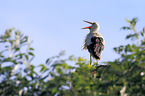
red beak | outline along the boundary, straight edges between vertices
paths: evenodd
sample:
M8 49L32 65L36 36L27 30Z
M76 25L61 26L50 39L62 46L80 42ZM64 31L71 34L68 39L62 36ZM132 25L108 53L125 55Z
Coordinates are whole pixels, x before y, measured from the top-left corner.
M87 27L81 28L84 29L91 29L91 26Z
M84 19L84 22L91 24L94 24L92 22L86 21ZM91 26L87 27L81 28L84 29L91 29Z

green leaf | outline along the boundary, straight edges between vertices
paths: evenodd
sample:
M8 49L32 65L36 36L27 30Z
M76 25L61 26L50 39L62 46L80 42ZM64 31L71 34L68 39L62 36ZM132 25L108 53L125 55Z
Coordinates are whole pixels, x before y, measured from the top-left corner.
M21 49L17 47L16 49L15 47L15 52L19 51Z
M117 47L113 48L115 52L117 52L117 48L115 48Z
M133 18L132 21L129 22L134 26L135 26L138 20L138 18Z
M141 36L144 36L144 34L145 33L141 32Z
M34 54L32 52L28 52L28 54L34 56Z
M46 61L46 65L50 60L50 59L49 57Z
M18 55L21 60L24 54L22 53L19 54L15 56L17 57Z
M129 23L131 22L129 21L127 17L126 21Z
M28 61L29 58L28 55L25 55L25 57Z
M47 75L43 77L42 80L46 79L49 75Z
M43 64L38 65L42 68L41 69L40 72L45 71L47 69L45 65Z
M29 48L29 50L34 50L34 48Z
M127 29L130 30L132 28L125 26L120 29L125 29L123 30Z
M30 65L32 71L34 68L36 67L34 65Z
M27 42L28 42L28 36L25 36L24 38L24 42L23 40L22 43Z
M69 55L69 60L72 61L74 60L74 56L72 54L70 57Z
M130 34L126 36L126 40L127 39L131 38L131 40L137 39L138 38L138 34L136 33L134 34Z
M114 51L120 54L120 52L122 52L124 48L124 46L122 45L118 47L116 47L115 46Z

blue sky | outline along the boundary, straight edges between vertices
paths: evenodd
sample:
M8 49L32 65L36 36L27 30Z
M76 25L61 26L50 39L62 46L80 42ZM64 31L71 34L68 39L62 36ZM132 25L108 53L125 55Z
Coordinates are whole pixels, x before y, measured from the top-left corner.
M65 50L67 56L74 54L76 57L80 56L89 59L89 53L86 51L82 51L82 47L85 37L89 30L83 30L80 28L89 26L90 25L82 21L85 20L93 22L98 22L100 26L100 30L99 31L105 39L106 44L104 50L102 54L101 62L105 61L109 61L113 60L119 56L112 49L120 45L128 44L130 42L125 40L125 36L130 33L127 31L120 30L121 27L127 25L126 18L131 19L134 17L138 17L139 19L137 26L138 31L142 29L145 25L145 0L89 0L91 1L85 0L29 0L0 0L0 34L4 32L5 29L14 27L17 29L21 30L24 34L29 36L29 37L33 42L32 46L35 48L35 52L34 52L36 56L34 62L38 64L44 63L47 58L58 54L60 51Z

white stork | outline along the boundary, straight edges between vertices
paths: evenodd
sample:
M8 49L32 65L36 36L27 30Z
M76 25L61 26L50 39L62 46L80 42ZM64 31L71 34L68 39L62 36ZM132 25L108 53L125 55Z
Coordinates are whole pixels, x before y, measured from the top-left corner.
M91 56L97 60L97 67L98 65L98 61L100 60L102 51L103 51L105 45L105 41L103 37L102 37L100 33L98 33L99 28L99 24L96 22L92 22L94 23L90 22L84 20L84 22L86 22L90 24L91 24L91 26L83 28L81 29L90 29L90 32L88 33L84 42L85 44L84 43L84 48L82 48L86 50L87 48L90 53L90 66L92 62L91 57Z

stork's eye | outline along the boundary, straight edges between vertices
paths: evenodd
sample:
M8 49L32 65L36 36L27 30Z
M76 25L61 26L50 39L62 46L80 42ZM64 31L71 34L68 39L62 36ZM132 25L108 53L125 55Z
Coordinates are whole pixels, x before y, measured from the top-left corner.
M94 25L96 23L91 24Z

